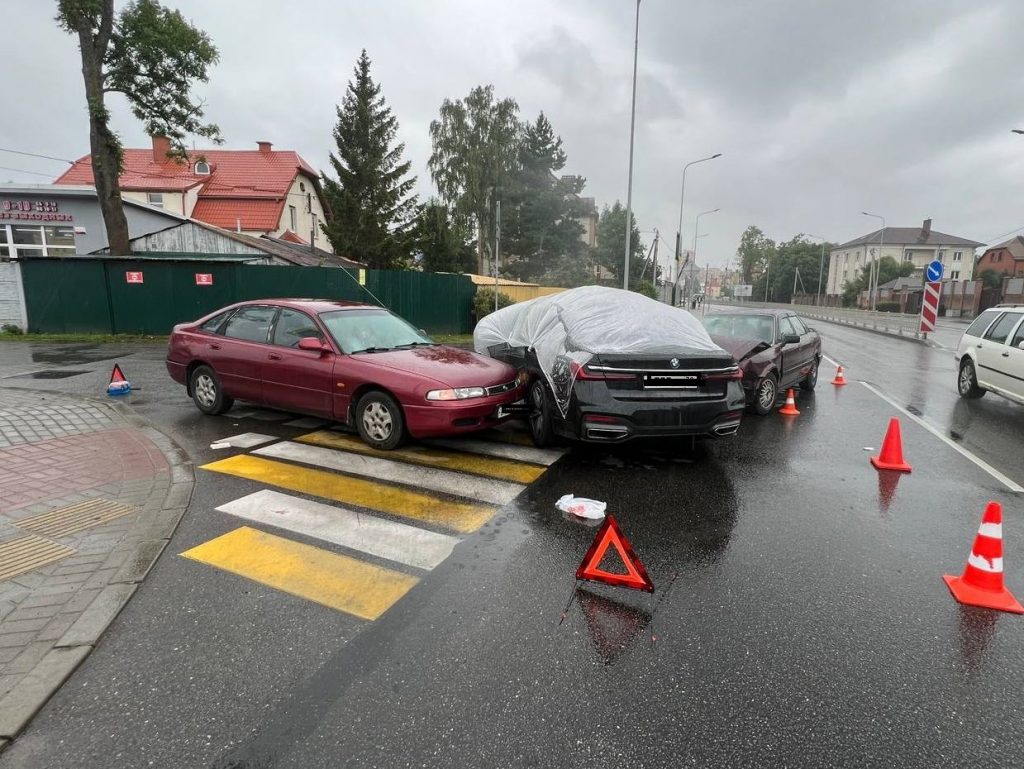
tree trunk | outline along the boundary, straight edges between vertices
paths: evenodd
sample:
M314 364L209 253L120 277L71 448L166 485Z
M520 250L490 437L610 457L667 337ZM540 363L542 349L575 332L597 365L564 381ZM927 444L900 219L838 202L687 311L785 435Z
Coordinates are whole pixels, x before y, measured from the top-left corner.
M119 141L111 131L108 124L109 116L104 103L104 80L102 65L109 35L102 32L94 39L91 30L84 24L78 31L89 118L91 159L98 199L104 221L110 255L127 255L131 253L128 228L119 186L119 176L121 165L121 150ZM107 0L104 11L110 21L105 20L105 25L108 30L113 14L112 3Z

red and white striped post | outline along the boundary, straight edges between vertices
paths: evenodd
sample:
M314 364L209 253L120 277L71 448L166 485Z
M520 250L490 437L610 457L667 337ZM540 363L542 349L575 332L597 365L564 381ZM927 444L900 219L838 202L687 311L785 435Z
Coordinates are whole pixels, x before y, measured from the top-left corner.
M938 314L941 292L941 282L925 282L924 294L922 304L919 332L926 334L935 330L936 321Z

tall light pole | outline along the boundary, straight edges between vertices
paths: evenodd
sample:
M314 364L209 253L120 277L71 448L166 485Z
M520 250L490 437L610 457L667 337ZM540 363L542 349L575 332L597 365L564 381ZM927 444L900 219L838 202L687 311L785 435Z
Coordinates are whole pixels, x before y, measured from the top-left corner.
M816 306L820 307L821 303L821 288L823 272L823 263L826 240L820 236L810 233L805 233L808 237L812 237L822 241L821 248L821 253L819 263L819 276L815 307Z
M882 251L884 248L884 232L886 225L884 216L862 211L862 215L880 219L882 224L879 234L879 253L877 259L873 260L874 268L874 284L870 283L870 278L871 274L869 271L869 291L870 309L874 312L876 305L876 296L879 261L882 256Z
M692 259L690 273L690 277L688 284L687 298L692 300L693 286L693 274L696 268L696 253L699 228L700 219L704 216L715 213L721 210L719 207L715 209L706 211L700 213L695 217L695 221L693 243L691 252L692 254Z
M723 153L716 153L714 155L692 161L684 165L682 177L680 201L679 221L677 230L676 253L677 262L681 255L682 241L683 208L685 193L686 170L692 165L721 157Z
M635 125L637 69L638 55L638 37L640 4L641 0L637 0L636 10L634 58L632 89L631 118L627 193L625 250L624 257L624 265L623 288L629 290L629 267L631 248L632 222L631 209L631 198L633 171L633 160Z

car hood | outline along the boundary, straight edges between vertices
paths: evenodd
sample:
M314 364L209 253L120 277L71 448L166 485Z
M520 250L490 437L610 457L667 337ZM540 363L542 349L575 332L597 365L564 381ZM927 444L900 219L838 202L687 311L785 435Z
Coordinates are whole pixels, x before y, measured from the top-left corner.
M450 387L492 386L507 383L516 377L515 369L504 363L469 351L442 345L375 353L363 353L355 355L362 363L420 376Z
M772 346L761 340L737 338L712 334L711 336L714 342L731 354L738 361L742 361L768 349Z

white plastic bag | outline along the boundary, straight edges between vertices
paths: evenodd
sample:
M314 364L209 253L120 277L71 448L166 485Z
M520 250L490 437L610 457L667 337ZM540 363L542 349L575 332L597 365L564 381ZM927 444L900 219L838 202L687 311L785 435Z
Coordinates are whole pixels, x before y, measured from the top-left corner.
M557 500L556 505L558 509L586 519L601 519L605 517L606 503L601 501L585 498L576 498L571 494L567 494Z

